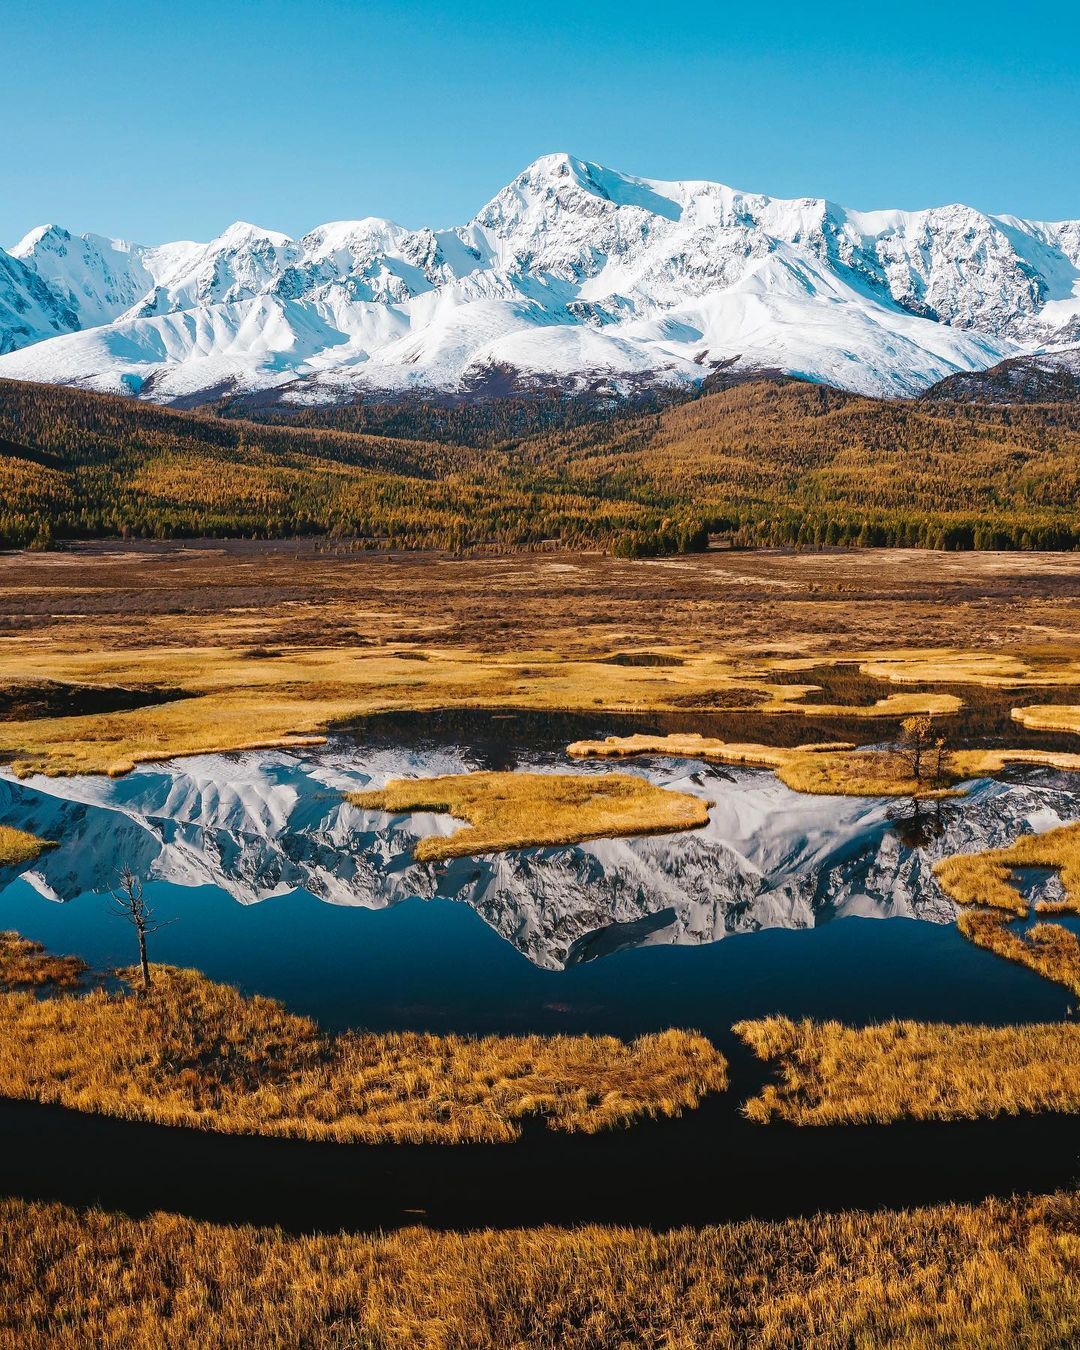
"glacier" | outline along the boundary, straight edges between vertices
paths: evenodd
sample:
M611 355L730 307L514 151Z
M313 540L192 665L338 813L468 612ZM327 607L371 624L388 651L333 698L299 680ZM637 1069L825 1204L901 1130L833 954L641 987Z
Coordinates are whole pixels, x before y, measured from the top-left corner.
M60 383L169 401L273 389L285 403L330 403L416 391L462 396L497 388L554 387L617 393L648 385L690 385L716 371L776 370L873 396L912 396L949 375L985 370L1008 358L1075 348L1080 341L1080 221L1034 222L954 204L920 211L854 211L822 199L782 200L705 181L660 181L622 174L565 153L537 159L462 228L410 230L378 217L324 224L297 238L238 221L209 243L185 241L150 247L49 226L36 228L0 257L0 377Z

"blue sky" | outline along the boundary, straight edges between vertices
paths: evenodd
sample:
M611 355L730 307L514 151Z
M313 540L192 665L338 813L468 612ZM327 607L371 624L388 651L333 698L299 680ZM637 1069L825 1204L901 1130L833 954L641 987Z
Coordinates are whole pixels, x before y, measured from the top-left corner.
M323 221L377 213L411 226L460 224L531 159L559 149L643 176L711 178L777 196L824 195L854 207L915 207L955 201L1036 218L1080 217L1080 87L1076 6L1056 3L784 4L563 3L512 4L344 3L340 0L187 0L0 2L0 242L11 244L30 226L48 221L149 242L211 236L238 217L295 234Z

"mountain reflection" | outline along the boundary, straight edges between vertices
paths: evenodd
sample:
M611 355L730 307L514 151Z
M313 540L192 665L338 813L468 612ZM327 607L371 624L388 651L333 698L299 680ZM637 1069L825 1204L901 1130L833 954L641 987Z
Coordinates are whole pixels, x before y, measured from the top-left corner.
M536 965L554 970L648 943L699 944L766 927L804 928L848 914L950 921L956 912L931 877L932 864L947 854L1002 845L1021 832L1076 817L1079 799L1062 776L1038 770L1011 782L979 782L966 797L940 804L799 795L786 789L770 772L657 759L622 766L659 784L702 795L713 803L707 828L682 834L526 850L423 866L412 859L417 835L456 827L446 816L393 817L344 804L341 793L397 777L462 772L477 767L476 753L465 746L355 746L340 740L316 752L208 756L142 767L124 778L0 780L0 821L59 842L22 875L45 897L56 902L111 888L124 864L144 877L188 886L215 885L243 905L299 889L331 904L384 908L410 897L451 899L467 904ZM516 754L519 768L552 768L552 756Z

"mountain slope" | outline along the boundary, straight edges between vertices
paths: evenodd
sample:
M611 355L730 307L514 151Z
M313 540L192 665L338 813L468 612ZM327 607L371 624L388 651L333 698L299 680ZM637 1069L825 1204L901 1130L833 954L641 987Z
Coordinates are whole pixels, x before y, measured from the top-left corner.
M616 413L582 424L571 420L530 436L492 436L479 448L459 443L210 417L107 394L0 380L0 544L46 544L53 538L332 535L395 548L531 547L546 542L648 554L701 548L711 530L738 544L812 544L1073 548L1080 546L1080 405L1064 404L1011 408L875 400L797 381L747 383L652 412ZM490 412L497 429L507 405L490 401L471 410Z
M964 372L948 377L929 388L920 397L927 402L982 402L992 404L1080 402L1080 345L1028 356L1012 357L984 371Z
M181 243L149 248L49 228L32 231L0 264L17 266L19 295L36 286L38 311L0 310L0 351L0 375L137 393L163 401L238 390L278 389L296 403L345 402L361 391L464 393L535 384L625 390L652 384L693 384L716 368L775 369L872 395L912 395L957 372L981 370L1049 343L1073 342L1080 331L1080 222L1049 224L989 215L958 205L917 212L853 212L821 199L781 200L700 181L664 182L627 176L562 154L538 159L460 229L411 231L377 218L323 225L297 240L239 222L208 244Z

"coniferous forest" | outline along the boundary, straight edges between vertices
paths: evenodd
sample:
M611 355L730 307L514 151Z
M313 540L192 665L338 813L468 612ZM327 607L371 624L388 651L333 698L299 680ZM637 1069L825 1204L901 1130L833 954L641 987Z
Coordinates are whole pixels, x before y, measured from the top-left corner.
M1004 404L880 401L798 381L760 381L670 401L616 405L550 396L443 407L434 404L372 403L327 410L272 409L256 422L240 400L203 411L178 411L119 396L20 382L0 382L0 544L44 549L69 540L100 538L279 537L318 533L369 547L420 549L593 547L628 557L700 550L712 539L735 546L903 546L942 549L1076 549L1080 544L1080 404Z

